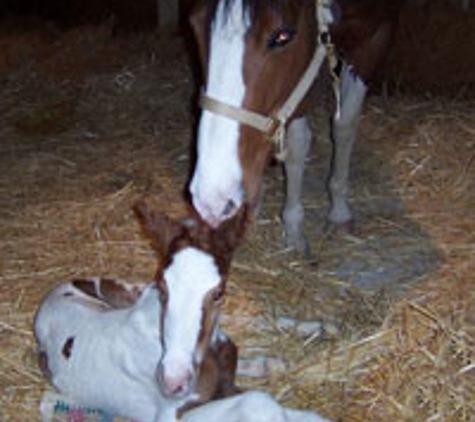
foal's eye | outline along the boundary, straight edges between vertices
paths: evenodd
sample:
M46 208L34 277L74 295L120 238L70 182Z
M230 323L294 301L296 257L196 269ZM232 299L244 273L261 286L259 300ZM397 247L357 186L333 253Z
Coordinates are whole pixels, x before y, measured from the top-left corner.
M223 299L224 293L223 289L218 289L213 292L212 298L214 302L219 302Z
M268 49L274 49L283 47L293 40L295 36L296 32L294 29L286 27L281 27L274 31L268 41Z

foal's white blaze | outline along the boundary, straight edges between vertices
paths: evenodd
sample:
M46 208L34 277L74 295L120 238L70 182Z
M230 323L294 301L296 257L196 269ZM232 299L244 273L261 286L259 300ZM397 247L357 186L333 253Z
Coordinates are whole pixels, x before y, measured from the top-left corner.
M176 254L170 266L165 270L164 275L169 292L169 297L164 326L164 345L165 349L162 362L164 385L170 393L180 387L186 390L192 380L194 355L201 327L203 308L203 301L207 293L220 284L221 278L213 257L205 252L189 247Z
M242 178L242 169L239 157L238 139L239 135L239 124L235 121L223 116L217 115L204 110L201 116L198 130L197 155L197 163L190 188L194 206L203 218L210 224L215 227L234 214L228 212L231 201L235 205L234 212L242 204L244 197ZM243 76L243 66L245 47L245 35L249 26L249 20L243 14L242 0L234 0L228 14L225 13L223 1L218 8L215 22L211 30L206 93L210 97L235 106L241 106L245 95L245 86Z

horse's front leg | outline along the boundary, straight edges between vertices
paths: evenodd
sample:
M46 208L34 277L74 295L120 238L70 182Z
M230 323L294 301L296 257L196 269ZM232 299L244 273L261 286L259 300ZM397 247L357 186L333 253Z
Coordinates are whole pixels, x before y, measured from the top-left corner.
M339 103L333 121L333 138L334 146L329 184L329 191L331 203L330 211L328 216L329 222L340 225L347 224L351 221L352 217L347 201L348 197L349 173L351 155L359 124L362 106L364 101L367 90L366 86L358 76L354 74L350 68L345 66L342 72L341 78L338 89L339 91Z
M310 249L303 233L302 227L304 216L304 211L301 198L303 178L305 159L309 151L312 135L306 118L299 118L292 121L289 125L287 135L287 154L285 159L286 183L286 201L283 213L286 237L286 245L293 248L302 253L307 257L310 257Z

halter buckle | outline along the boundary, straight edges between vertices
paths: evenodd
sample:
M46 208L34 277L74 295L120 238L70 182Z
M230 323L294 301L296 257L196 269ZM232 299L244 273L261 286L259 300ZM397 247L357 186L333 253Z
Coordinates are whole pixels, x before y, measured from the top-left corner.
M285 122L275 117L270 117L270 123L265 133L265 138L274 144L276 149L275 156L279 161L283 161L285 158L287 152L285 144Z
M278 119L274 117L270 117L269 124L266 130L265 135L267 139L271 141L275 141L275 137L277 136L279 131L284 124L283 122L282 122Z

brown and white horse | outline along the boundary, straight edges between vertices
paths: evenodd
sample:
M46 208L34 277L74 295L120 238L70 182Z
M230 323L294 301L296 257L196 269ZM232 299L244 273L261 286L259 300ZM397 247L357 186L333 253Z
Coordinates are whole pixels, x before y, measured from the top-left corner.
M313 413L282 408L274 399L265 393L249 392L238 394L234 382L237 360L237 348L218 326L219 314L225 291L225 282L232 253L242 235L247 220L245 210L216 230L212 230L198 219L188 219L182 223L173 222L165 216L150 211L142 204L135 209L146 233L162 259L154 282L140 284L110 279L84 278L61 284L49 293L39 307L35 321L35 333L38 343L40 365L53 386L84 406L101 409L111 414L121 415L142 422L175 422L179 419L188 422L262 422L321 422L325 421Z
M333 121L334 150L329 183L331 206L328 216L330 223L347 224L352 217L347 201L350 158L362 108L369 84L382 64L394 37L402 0L196 0L188 16L195 34L204 76L202 108L197 137L197 160L190 186L193 205L203 218L215 227L235 214L244 203L256 206L261 187L263 171L276 143L279 153L285 151L286 188L287 194L283 215L287 243L301 251L308 249L301 229L304 211L300 200L304 163L311 139L311 134L305 115L317 100L315 79L326 55L332 68L337 106Z

